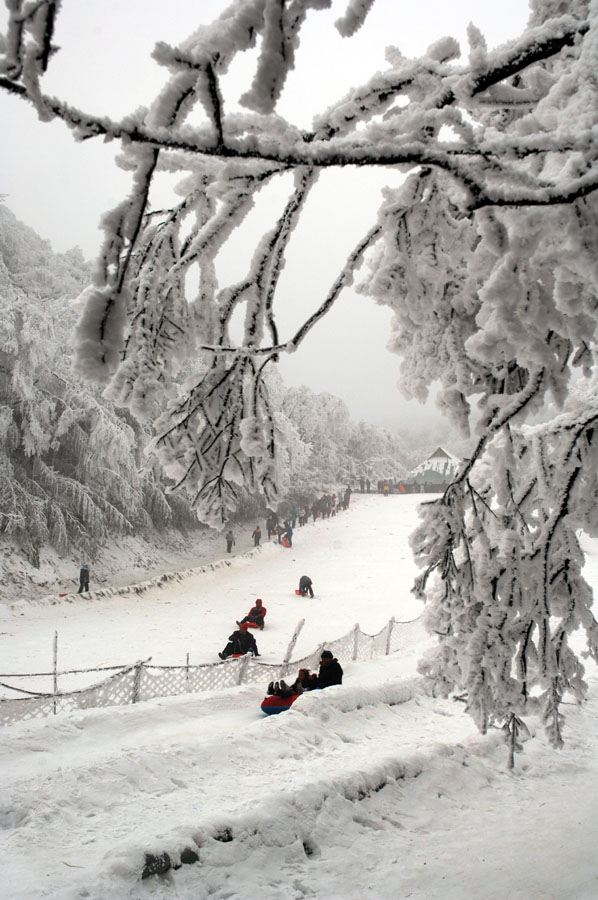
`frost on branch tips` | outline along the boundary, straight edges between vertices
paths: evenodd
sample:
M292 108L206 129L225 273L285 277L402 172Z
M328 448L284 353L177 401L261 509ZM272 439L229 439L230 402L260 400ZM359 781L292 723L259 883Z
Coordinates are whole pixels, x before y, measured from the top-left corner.
M533 0L528 25L519 37L493 50L475 26L469 28L466 54L452 38L434 40L422 58L408 59L395 47L386 49L386 66L315 116L309 132L278 114L289 72L300 65L302 26L333 0L236 0L210 27L202 27L177 48L159 44L154 56L168 71L167 85L151 107L117 122L44 95L43 81L61 26L53 1L34 4L13 4L0 62L0 86L34 103L43 118L61 118L80 139L98 136L122 141L122 164L132 172L131 192L104 220L105 240L79 333L79 369L104 383L110 397L156 424L154 449L179 486L188 490L203 520L222 525L234 508L241 485L275 497L279 463L276 424L265 373L287 349L298 352L307 335L341 298L365 259L369 272L358 289L394 310L392 346L403 357L403 390L421 400L438 381L443 412L476 439L474 452L442 499L427 506L413 547L425 568L418 589L429 599L430 619L440 638L440 652L427 670L442 686L466 691L469 708L482 729L495 720L504 724L513 751L524 728L520 716L532 702L543 706L551 739L560 742L560 702L565 692L583 696L582 666L568 642L572 626L581 623L596 654L577 530L596 531L584 497L596 490L591 473L595 440L591 403L570 405L572 374L593 371L598 281L596 248L598 3ZM384 191L376 221L368 222L328 289L310 300L312 310L294 333L282 333L278 312L285 299L280 277L309 196L317 199L318 173L329 168L343 169L347 191L365 166L394 170L405 176L401 187ZM224 282L217 258L236 230L245 228L255 248L244 274ZM247 53L256 65L239 107L225 93L227 71L238 53ZM367 27L372 2L338 2L337 32L348 38ZM155 181L167 173L181 175L175 199L165 206L153 201ZM262 214L272 217L256 235L247 217L269 190ZM542 433L525 430L531 415L544 419ZM401 5L389 4L389 29L397 22ZM305 246L306 268L323 249Z

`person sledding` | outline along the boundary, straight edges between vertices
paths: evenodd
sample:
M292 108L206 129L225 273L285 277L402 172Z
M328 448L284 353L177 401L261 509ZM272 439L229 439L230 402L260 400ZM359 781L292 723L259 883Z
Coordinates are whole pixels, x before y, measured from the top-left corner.
M268 685L267 694L284 697L290 697L294 695L298 695L307 691L313 690L319 688L318 677L315 673L311 673L309 669L301 668L298 672L297 678L293 684L289 685L283 680L276 682L272 682Z
M297 593L303 596L309 595L312 599L314 596L312 579L306 575L302 575L299 581L299 588Z
M254 636L247 629L247 624L245 624L232 633L228 638L228 642L223 651L217 654L223 660L232 656L241 656L250 651L255 657L260 656Z
M339 663L330 650L324 650L321 655L320 664L318 675L318 687L325 688L333 685L342 684L343 670Z
M255 604L248 613L242 620L237 621L237 625L240 627L246 624L250 627L256 627L263 631L264 625L264 621L267 611L266 607L263 605L262 600L258 598Z
M308 669L300 669L297 678L293 684L289 685L283 680L272 682L268 685L267 695L261 703L261 709L264 714L269 715L277 714L288 709L303 692L318 688L317 677L314 673L310 673Z

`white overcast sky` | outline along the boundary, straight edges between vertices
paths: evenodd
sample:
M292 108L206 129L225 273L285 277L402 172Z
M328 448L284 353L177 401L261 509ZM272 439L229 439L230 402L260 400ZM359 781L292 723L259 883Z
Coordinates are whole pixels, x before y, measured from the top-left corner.
M150 105L168 76L149 56L157 40L175 44L185 39L198 25L210 22L229 5L222 0L63 0L54 41L62 49L52 58L44 91L96 114L118 118L142 105ZM377 0L363 28L352 39L341 39L332 23L343 13L348 0L333 0L331 11L311 12L295 66L277 112L300 126L310 128L312 117L379 69L385 68L384 50L389 44L398 47L405 56L418 56L434 41L449 34L457 38L467 53L465 34L469 21L479 27L491 48L519 35L528 17L527 0L417 0ZM119 146L90 140L77 145L61 122L39 123L32 108L15 98L0 94L2 133L0 144L0 191L10 209L61 252L78 244L87 258L94 258L101 244L100 217L128 192L131 177L113 164ZM396 388L400 361L387 350L391 311L347 290L329 315L293 355L281 360L281 370L286 384L305 384L313 390L330 392L345 400L354 418L388 426L435 422L433 407L405 401ZM383 185L398 183L398 177L387 169L370 173L362 169L324 173L294 239L294 250L284 275L285 313L282 338L289 338L291 329L318 305L350 249L374 220ZM236 62L223 85L227 107L232 108L253 72L247 55ZM244 250L250 256L254 246L239 235L223 261L228 281L235 264L242 270ZM274 191L264 198L264 215L275 215L285 200ZM4 7L0 7L0 29L4 30L6 18ZM271 226L271 219L265 218L263 228Z

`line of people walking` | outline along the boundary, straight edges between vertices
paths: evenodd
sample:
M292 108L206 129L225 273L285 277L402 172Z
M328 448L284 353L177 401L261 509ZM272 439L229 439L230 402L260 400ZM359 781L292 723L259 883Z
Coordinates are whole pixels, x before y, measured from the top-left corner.
M275 539L281 544L289 548L293 547L293 537L295 529L307 525L310 519L315 523L319 517L323 519L336 516L339 511L348 509L353 489L348 485L343 491L323 495L310 503L300 505L294 504L289 508L284 518L280 519L279 514L271 509L267 513L264 533L257 522L251 536L254 548L260 547L263 533L269 540ZM229 555L236 544L236 539L233 531L230 526L225 533L226 551Z

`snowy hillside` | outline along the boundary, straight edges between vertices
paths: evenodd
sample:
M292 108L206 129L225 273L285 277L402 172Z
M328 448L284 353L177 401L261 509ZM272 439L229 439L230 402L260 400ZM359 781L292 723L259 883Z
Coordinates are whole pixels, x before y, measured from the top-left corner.
M344 685L299 698L291 711L266 720L259 708L266 684L151 701L136 705L87 710L13 725L0 731L2 900L137 900L141 898L279 900L298 898L409 900L590 900L598 895L598 873L594 850L598 811L591 786L597 779L598 683L592 671L589 701L583 710L568 705L564 751L551 751L537 722L512 773L506 771L506 750L497 731L479 736L461 703L427 696L416 673L417 658L432 641L414 627L400 652L366 662L343 659ZM235 557L231 565L141 594L1 610L0 639L3 673L49 671L53 631L59 631L59 669L128 662L151 655L155 662L176 665L190 652L192 663L214 662L234 624L259 595L268 607L266 628L256 636L264 662L279 662L298 619L307 619L296 649L297 657L344 633L357 621L368 634L378 631L391 616L407 621L422 611L409 592L415 572L407 542L421 497L353 496L350 508L333 519L297 529L292 550L269 544L255 554ZM304 601L293 593L300 574L313 577L316 598ZM598 553L589 544L587 571L592 583L598 582ZM160 865L168 872L142 879L143 867Z

